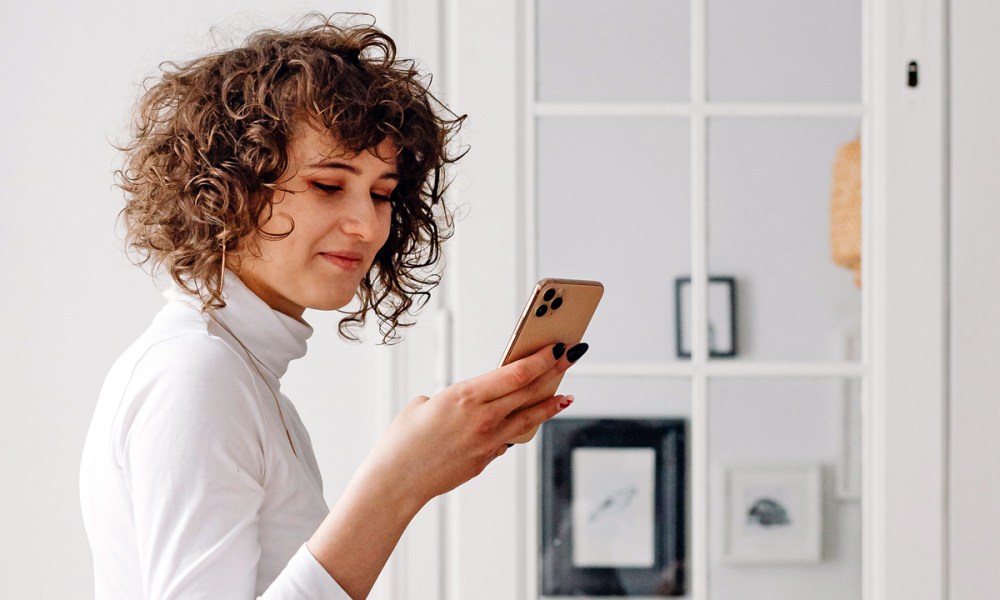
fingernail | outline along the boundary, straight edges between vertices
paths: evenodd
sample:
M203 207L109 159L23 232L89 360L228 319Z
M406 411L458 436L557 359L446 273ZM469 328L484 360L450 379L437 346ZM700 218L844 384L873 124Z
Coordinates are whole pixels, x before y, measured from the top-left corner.
M563 400L560 401L559 405L560 411L568 407L574 402L575 398L573 395L568 395L563 397Z
M589 347L588 343L579 343L568 350L566 354L567 358L571 364L575 362L586 353Z
M555 345L552 350L554 356L556 360L560 359L565 351L565 344L560 342Z

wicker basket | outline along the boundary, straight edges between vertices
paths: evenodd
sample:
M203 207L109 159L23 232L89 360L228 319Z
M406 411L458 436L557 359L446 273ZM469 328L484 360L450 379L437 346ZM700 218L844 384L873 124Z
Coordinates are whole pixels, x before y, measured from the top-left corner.
M853 270L855 285L861 288L861 148L859 138L839 148L834 165L831 198L830 237L832 260L837 264Z

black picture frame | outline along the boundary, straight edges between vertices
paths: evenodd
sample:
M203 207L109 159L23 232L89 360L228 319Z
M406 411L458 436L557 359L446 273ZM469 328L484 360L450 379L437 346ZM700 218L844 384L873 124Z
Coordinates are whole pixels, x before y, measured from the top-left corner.
M722 325L726 330L730 343L724 347L714 344L710 338L709 357L714 358L731 358L737 355L738 342L737 335L737 306L736 283L735 278L730 276L713 276L708 279L709 287L720 286L726 288L723 296L729 305L721 307L709 307L708 321L710 326L714 326L719 319L728 321ZM686 276L675 278L675 337L676 353L679 358L691 358L690 340L685 338L685 315L691 314L686 304L690 296L688 289L691 285L691 278ZM712 312L722 312L717 318L713 318Z
M580 419L560 418L548 422L542 427L540 480L539 592L545 596L640 596L667 597L684 595L686 590L686 419ZM576 566L573 562L573 452L582 448L608 449L647 448L654 452L652 487L654 491L653 559L651 567L593 566Z

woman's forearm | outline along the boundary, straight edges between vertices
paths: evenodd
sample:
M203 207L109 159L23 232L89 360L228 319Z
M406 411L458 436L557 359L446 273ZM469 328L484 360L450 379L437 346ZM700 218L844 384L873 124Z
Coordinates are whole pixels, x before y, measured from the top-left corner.
M405 529L425 502L415 498L412 492L364 464L354 476L343 494L307 543L307 547L342 588L354 599L366 598Z

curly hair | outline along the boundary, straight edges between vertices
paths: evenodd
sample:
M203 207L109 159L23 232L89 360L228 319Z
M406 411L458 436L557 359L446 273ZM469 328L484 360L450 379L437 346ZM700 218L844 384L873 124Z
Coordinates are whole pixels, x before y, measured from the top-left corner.
M454 216L444 206L444 167L465 155L450 153L449 144L466 117L454 114L429 92L430 77L419 74L413 60L397 59L395 42L372 24L339 24L316 13L324 22L292 31L265 29L251 33L242 46L179 64L169 61L159 64L162 72L151 87L146 87L134 110L130 143L116 149L125 153L125 166L115 172L116 185L125 192L126 203L119 216L124 221L126 247L132 261L142 266L151 261L152 274L162 267L178 285L200 298L206 310L223 307L222 272L226 253L245 248L259 256L256 239L281 239L292 232L268 233L261 229L272 214L272 199L289 161L288 153L297 125L306 122L335 136L345 150L359 153L389 139L397 146L398 184L392 195L391 233L356 292L361 307L340 320L339 333L346 339L359 340L352 329L364 325L369 309L377 315L384 344L400 341L395 329L414 325L401 319L420 297L422 307L441 278L435 269L442 255L442 245L453 233Z

